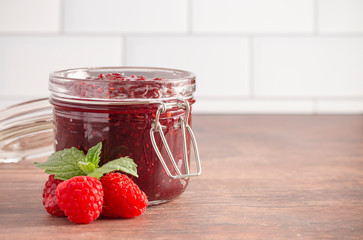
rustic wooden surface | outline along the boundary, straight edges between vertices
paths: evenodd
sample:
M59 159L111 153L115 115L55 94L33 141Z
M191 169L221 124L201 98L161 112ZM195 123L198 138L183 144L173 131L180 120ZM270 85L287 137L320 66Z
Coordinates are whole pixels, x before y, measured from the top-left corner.
M194 129L198 139L203 166L203 176L192 179L187 191L180 197L171 202L150 208L142 215L133 219L100 219L88 225L75 225L64 218L50 217L43 208L41 194L42 188L47 176L33 166L29 160L16 164L0 164L0 239L173 239L363 239L363 116L234 116L194 116Z

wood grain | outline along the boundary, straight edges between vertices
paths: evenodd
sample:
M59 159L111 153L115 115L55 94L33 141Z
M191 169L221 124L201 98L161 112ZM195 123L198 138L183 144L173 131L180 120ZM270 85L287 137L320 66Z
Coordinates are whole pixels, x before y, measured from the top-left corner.
M51 217L43 210L41 191L47 176L33 166L29 160L14 164L0 164L0 239L171 239L363 239L363 116L290 116L238 115L214 116L200 115L194 117L193 128L197 137L202 161L203 175L192 179L185 193L171 202L150 208L141 216L133 219L100 219L88 225L76 225L63 218Z

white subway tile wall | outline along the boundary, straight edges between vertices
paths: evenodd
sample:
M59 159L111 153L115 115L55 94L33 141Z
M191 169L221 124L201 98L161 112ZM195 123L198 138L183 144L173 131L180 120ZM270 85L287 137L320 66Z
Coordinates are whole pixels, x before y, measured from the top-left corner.
M216 37L212 38L203 36L162 37L131 37L127 39L126 64L132 66L161 66L188 70L196 73L198 77L197 91L196 96L217 97L226 97L230 96L239 97L248 96L249 84L248 41L246 38L232 37Z
M363 101L347 100L341 99L343 100L323 100L317 101L316 107L316 111L320 113L332 114L336 113L338 107L339 109L339 113L347 113L358 112L362 112L363 106Z
M363 38L331 37L322 37L306 37L302 38L290 37L272 37L256 38L254 46L254 88L255 96L304 97L342 97L346 96L357 97L363 97Z
M30 0L0 0L0 33L55 33L60 32L61 20L61 0Z
M48 95L47 84L49 72L60 69L89 66L146 66L180 68L197 73L197 101L193 111L197 113L272 113L301 114L363 113L363 0L153 0L0 0L0 108L18 102Z
M81 0L64 0L64 31L67 33L75 32L80 33L90 32L95 33L172 33L186 33L188 28L187 25L187 0L178 0L174 1L166 0Z
M193 32L200 33L204 32L211 33L264 33L313 33L313 0L192 0L192 6Z
M319 30L323 33L363 33L363 0L319 0L318 8L320 9L319 14Z
M48 76L50 72L59 69L72 68L75 66L83 67L88 66L116 66L122 64L121 57L122 50L121 49L122 43L121 38L115 37L95 37L73 36L44 36L40 37L36 36L0 36L0 71L1 75L0 88L0 95L6 98L26 96L48 96Z
M313 114L313 103L308 100L296 100L296 99L287 101L283 99L282 100L276 99L266 99L262 98L256 99L241 99L237 101L234 99L205 99L201 98L196 105L198 112L207 113L216 112L215 108L218 109L218 113L240 113L247 114L245 113L260 114L287 113L292 114Z

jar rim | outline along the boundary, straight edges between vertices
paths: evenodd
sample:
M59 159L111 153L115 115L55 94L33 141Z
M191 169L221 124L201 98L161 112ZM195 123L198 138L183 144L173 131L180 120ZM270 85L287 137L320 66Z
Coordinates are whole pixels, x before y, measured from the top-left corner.
M121 66L114 66L112 67L87 67L73 68L60 70L51 72L49 75L50 78L56 78L68 80L75 80L90 81L94 81L96 80L82 78L70 77L65 77L61 75L68 72L91 71L97 71L97 70L105 72L107 72L102 70L106 70L111 71L114 70L121 70L125 71L130 70L134 71L139 70L153 71L162 72L166 72L183 74L185 75L184 77L176 78L166 78L162 79L165 81L188 80L195 79L196 75L192 72L184 70L169 68L155 67L151 67Z
M52 72L49 76L49 89L51 93L51 97L55 97L59 99L71 99L114 102L119 101L159 100L180 99L187 99L192 97L196 87L196 75L191 72L183 70L169 68L149 67L116 67L90 67L66 69ZM97 76L100 74L108 74L117 73L124 75L146 76L146 80L119 81L102 78L98 79ZM101 90L99 95L97 89Z

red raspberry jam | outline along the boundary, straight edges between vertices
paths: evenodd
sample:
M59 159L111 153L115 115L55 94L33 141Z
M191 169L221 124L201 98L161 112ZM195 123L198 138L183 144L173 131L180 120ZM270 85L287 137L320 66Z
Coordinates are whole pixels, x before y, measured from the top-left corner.
M120 157L127 156L131 157L138 166L138 178L133 177L133 181L145 192L151 204L157 204L171 199L181 194L185 189L188 183L188 179L173 179L167 175L151 143L150 130L155 119L155 115L161 102L170 103L187 100L190 106L195 102L192 95L195 90L195 78L193 74L179 70L161 69L117 68L113 69L81 69L67 70L53 73L50 77L50 86L51 94L50 101L53 106L55 142L55 150L59 151L65 148L76 147L85 151L102 141L103 145L100 164ZM180 118L186 116L186 111L179 107L173 107L160 115L159 121L163 128L163 132L176 162L182 174L186 173L183 158L183 144L181 129L178 125ZM155 133L156 143L172 174L177 174L170 161L159 134ZM186 134L188 160L190 155L190 136ZM187 121L191 125L191 116Z

